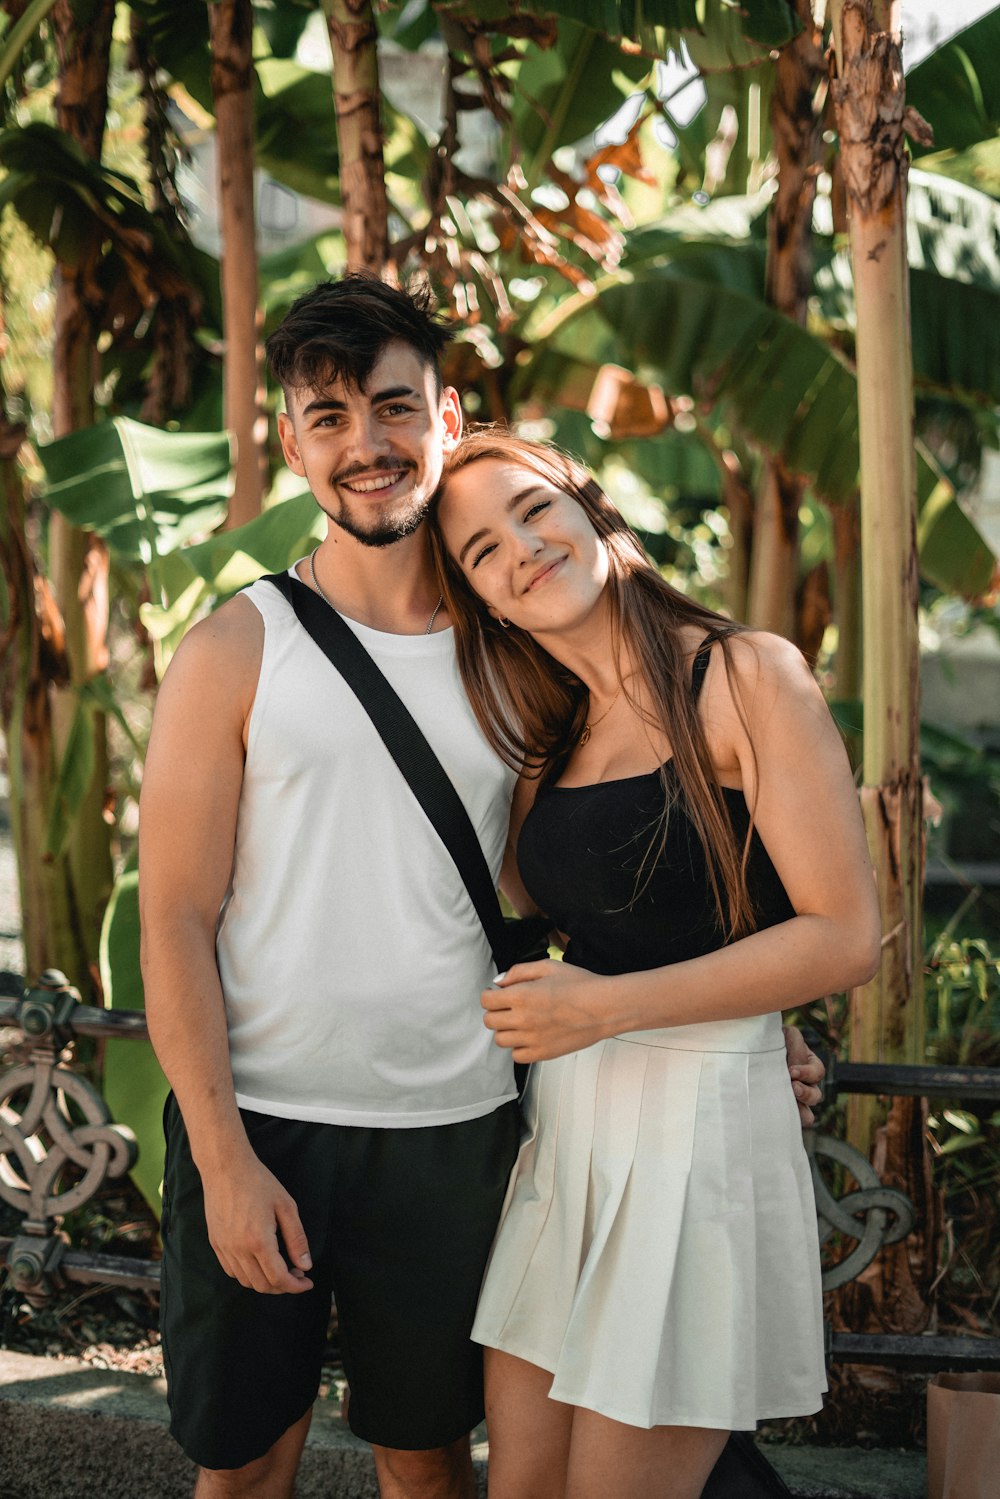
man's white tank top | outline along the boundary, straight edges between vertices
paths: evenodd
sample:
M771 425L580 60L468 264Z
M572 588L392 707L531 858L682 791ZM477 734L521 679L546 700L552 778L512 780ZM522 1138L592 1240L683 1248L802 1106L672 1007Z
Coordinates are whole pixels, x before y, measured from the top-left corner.
M358 701L271 584L259 582L245 592L264 618L264 647L251 720L230 887L220 915L217 944L237 1100L240 1106L281 1117L364 1126L424 1126L479 1118L515 1095L509 1051L498 1048L485 1027L479 997L495 973L487 940L460 875ZM414 717L461 795L495 877L503 856L514 777L488 747L462 689L451 629L424 636L391 636L348 621Z

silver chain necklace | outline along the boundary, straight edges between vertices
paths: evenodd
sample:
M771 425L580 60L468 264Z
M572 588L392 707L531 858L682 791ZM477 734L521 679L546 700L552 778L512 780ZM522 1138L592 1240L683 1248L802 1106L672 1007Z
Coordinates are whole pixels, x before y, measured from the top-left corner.
M315 571L314 560L319 548L317 547L309 556L308 563L310 579L314 588L330 608L336 608L319 583ZM423 633L425 636L431 633L438 614L444 604L443 594L438 600L432 612L427 625Z

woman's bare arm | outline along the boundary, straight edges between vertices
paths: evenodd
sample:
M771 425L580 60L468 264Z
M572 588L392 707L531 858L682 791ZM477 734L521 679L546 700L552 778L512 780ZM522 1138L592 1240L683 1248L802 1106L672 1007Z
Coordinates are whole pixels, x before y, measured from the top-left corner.
M650 971L605 977L557 964L517 965L498 988L483 994L486 1022L520 1062L560 1055L620 1033L773 1012L866 981L877 969L880 947L878 903L857 796L842 743L816 684L799 652L774 636L746 636L734 640L735 695L730 690L719 651L715 651L704 694L706 731L723 783L742 784L751 803L756 792L755 823L796 913L793 918L701 957Z

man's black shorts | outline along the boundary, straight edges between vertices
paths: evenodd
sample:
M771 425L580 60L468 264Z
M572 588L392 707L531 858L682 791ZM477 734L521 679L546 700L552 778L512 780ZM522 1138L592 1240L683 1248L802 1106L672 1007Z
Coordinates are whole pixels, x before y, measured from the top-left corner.
M171 1095L164 1114L167 1148L164 1186L161 1321L173 1434L189 1456L204 1468L237 1468L264 1454L309 1408L316 1397L332 1296L336 1297L344 1368L350 1387L349 1423L357 1436L381 1446L412 1451L447 1446L483 1419L482 1350L469 1340L478 1292L518 1143L519 1121L515 1102L473 1121L423 1128L381 1129L298 1122L242 1110L250 1144L297 1203L312 1257L312 1291L270 1296L244 1288L223 1272L207 1239L201 1183L178 1107Z

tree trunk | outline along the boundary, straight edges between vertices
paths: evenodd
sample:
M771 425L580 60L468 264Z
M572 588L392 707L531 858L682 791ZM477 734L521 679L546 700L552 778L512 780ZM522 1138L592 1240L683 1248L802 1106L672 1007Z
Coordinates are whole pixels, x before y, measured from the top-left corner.
M138 420L159 427L190 404L195 350L195 334L202 301L193 286L180 295L160 295L150 331L154 350ZM168 140L166 119L169 102L158 81L156 61L149 52L147 27L137 12L131 14L129 63L139 76L143 111L144 150L150 173L150 206L172 238L183 245L187 238L181 222L183 207L175 183L176 152Z
M812 285L812 214L822 150L821 121L826 69L822 47L822 29L813 22L811 0L796 0L795 7L804 29L778 55L771 109L772 132L778 161L777 191L769 213L766 299L783 314L804 327ZM799 514L804 487L775 454L764 459L758 488L748 600L748 618L752 625L797 639L796 604Z
M923 1056L921 903L923 854L922 786L919 761L918 584L915 463L905 224L904 84L898 37L876 29L871 0L837 0L833 12L839 72L833 86L849 212L850 239L857 311L857 352L861 462L861 521L865 670L864 801L871 848L878 874L885 940L880 975L855 997L855 1053L869 1060L918 1062Z
M732 619L743 620L748 617L748 595L754 524L754 502L751 488L737 454L730 449L719 452L714 442L709 438L710 447L717 453L722 476L722 499L728 513L731 546L729 552L726 588L726 604Z
M222 245L221 273L225 347L224 366L224 421L235 437L237 452L235 490L229 506L228 527L239 526L259 514L267 480L262 348L259 337L262 321L259 307L254 194L254 144L252 40L253 18L251 0L214 0L208 5L212 53L211 82L217 126L216 141Z
M33 977L48 967L59 967L77 982L86 982L88 950L80 937L68 859L44 859L42 853L55 780L52 720L49 688L53 674L68 671L61 648L61 620L43 580L37 575L25 534L23 479L15 460L24 432L0 414L0 560L6 591L6 609L0 641L0 713L7 753L11 826L18 876L26 976Z
M834 0L831 13L837 72L832 85L848 211L857 316L857 355L861 464L862 573L865 677L862 806L878 882L883 934L882 963L876 979L851 995L851 1055L867 1061L923 1061L922 910L924 835L919 749L918 589L913 401L905 227L906 160L903 129L927 128L905 111L905 87L900 50L898 0ZM873 1318L884 1324L905 1304L904 1331L925 1327L929 1314L924 1300L933 1272L935 1224L929 1212L911 1242L872 1274ZM912 1180L924 1174L921 1101L895 1100L880 1146L887 1176ZM851 1107L848 1126L856 1145L871 1148L874 1116L864 1107Z
M323 0L333 56L334 95L340 162L340 179L348 269L366 269L384 276L389 269L388 206L385 188L376 27L371 0Z
M763 459L757 487L747 604L747 621L753 626L793 639L795 632L795 597L798 562L798 514L801 498L801 483L786 470L777 456Z
M860 524L857 508L839 505L831 508L834 538L834 612L839 634L835 662L835 697L843 701L860 701L862 694L862 668L863 650L861 604ZM845 732L844 737L853 769L858 769L862 763L863 737L860 732Z
M64 755L78 708L80 688L108 666L108 554L103 542L93 534L78 530L58 514L52 514L49 530L49 570L55 603L62 616L68 684L52 688L51 704L53 739L57 759ZM98 268L102 246L96 234L74 264L57 266L54 355L53 430L56 438L94 423L93 391L96 379ZM60 80L56 103L57 123L93 160L100 160L106 115L109 53L115 6L112 0L98 0L81 26L70 0L59 0L51 14L60 63ZM106 729L102 714L92 715L94 765L88 788L71 829L67 851L76 922L91 973L95 973L103 911L112 886L111 828L106 816L108 769ZM86 989L93 986L78 967L73 978Z

